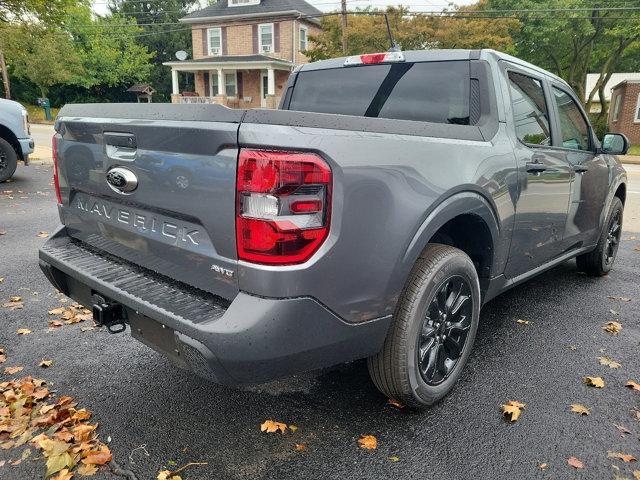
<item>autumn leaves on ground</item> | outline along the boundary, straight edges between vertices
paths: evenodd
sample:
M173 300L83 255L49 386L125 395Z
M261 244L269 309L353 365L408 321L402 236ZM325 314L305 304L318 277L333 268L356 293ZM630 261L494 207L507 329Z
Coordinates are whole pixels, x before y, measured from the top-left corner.
M501 410L504 416L512 422L517 422L527 404L517 400L510 400L501 406ZM610 335L615 336L622 332L623 327L621 323L611 319L602 326L602 330ZM611 451L607 451L607 458L618 460L625 463L637 462L637 458L630 454ZM586 376L581 379L585 385L598 389L605 388L605 380L599 376ZM590 408L580 403L576 403L567 406L567 410L582 416L589 416L592 412ZM600 365L607 366L611 369L620 369L622 364L605 356L600 356L596 358ZM585 469L585 464L579 459L573 456L567 459L567 464L576 469ZM633 380L628 380L623 387L640 392L640 384ZM631 431L622 425L613 424L623 435L631 435ZM632 301L629 297L609 296L610 300L619 301L624 303ZM640 422L640 410L632 407L630 411L631 416ZM515 322L521 325L529 325L531 321L519 319ZM545 470L549 467L548 463L544 462L539 464L538 469ZM634 478L640 480L640 469L632 472ZM617 317L620 312L610 309L610 314ZM612 464L612 468L618 471L622 470L618 465ZM622 388L619 380L612 388ZM615 476L619 480L623 480L625 476ZM575 346L569 345L568 349L575 350ZM589 401L587 395L584 401ZM599 351L604 352L604 348Z

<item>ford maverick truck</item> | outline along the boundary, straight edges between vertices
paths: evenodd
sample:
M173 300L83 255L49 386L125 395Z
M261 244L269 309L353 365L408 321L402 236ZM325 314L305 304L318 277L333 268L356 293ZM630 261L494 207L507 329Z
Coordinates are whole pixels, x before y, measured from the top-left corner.
M127 104L67 105L58 113L53 141L57 202L62 225L40 250L40 266L55 288L94 310L94 320L116 333L130 326L131 335L207 379L227 385L262 382L300 372L365 358L374 384L386 395L418 409L435 403L453 387L468 359L476 334L481 306L500 293L574 256L579 270L600 277L612 269L620 239L627 177L616 155L627 152L627 138L616 133L597 139L578 98L563 80L526 62L488 49L391 52L335 59L303 65L292 73L277 110L235 110L216 105Z

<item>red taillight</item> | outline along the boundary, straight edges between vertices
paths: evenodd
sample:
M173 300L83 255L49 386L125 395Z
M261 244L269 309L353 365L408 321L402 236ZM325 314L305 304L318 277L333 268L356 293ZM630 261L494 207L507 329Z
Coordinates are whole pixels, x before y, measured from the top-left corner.
M54 166L53 177L55 190L58 204L62 204L62 200L61 195L59 181L58 164L58 160L57 139L56 134L54 134L52 138L52 155Z
M331 182L331 170L324 160L312 153L281 152L241 149L239 156L237 178L236 240L239 259L256 263L278 265L301 263L309 259L327 237L329 226Z
M389 63L404 62L405 60L403 53L398 51L391 51L393 52L388 52L368 54L359 55L347 57L343 66L366 65L385 63Z

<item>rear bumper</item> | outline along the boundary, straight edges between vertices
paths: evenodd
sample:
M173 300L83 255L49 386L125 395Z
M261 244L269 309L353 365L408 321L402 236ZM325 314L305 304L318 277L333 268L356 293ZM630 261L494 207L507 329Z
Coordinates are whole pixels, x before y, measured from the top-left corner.
M177 364L215 382L230 385L262 382L304 371L333 365L369 356L381 349L391 318L387 317L355 325L343 321L323 305L311 298L267 299L240 292L230 304L213 295L176 282L88 247L68 237L63 227L40 249L40 267L54 286L80 303L90 307L92 294L98 293L125 306L132 334L136 338L168 356Z

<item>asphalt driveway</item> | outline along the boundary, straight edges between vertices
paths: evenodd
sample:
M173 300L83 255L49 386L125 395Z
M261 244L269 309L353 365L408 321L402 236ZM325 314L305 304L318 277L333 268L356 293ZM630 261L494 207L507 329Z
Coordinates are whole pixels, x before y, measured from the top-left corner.
M420 414L392 408L370 383L363 361L250 388L232 389L214 385L173 367L165 358L125 334L111 335L103 329L81 331L86 322L49 330L47 311L62 304L38 268L37 249L46 240L35 235L40 231L52 232L58 223L49 165L20 166L13 182L0 185L0 247L0 305L13 295L23 296L24 308L12 311L0 307L0 347L5 347L8 365L25 366L23 373L46 379L59 396L70 395L94 414L102 440L108 442L117 463L140 479L155 479L160 470L176 468L190 462L207 462L184 470L183 479L348 479L417 478L441 479L590 478L632 478L639 464L606 457L608 451L640 456L640 392L624 387L628 380L640 381L640 234L625 233L615 268L609 276L596 280L577 273L574 261L566 263L490 302L483 310L475 349L469 364L454 392L437 406ZM15 467L7 461L19 458L20 449L0 450L0 479L36 479L44 476L44 461L35 454ZM510 399L526 403L522 416L513 424L503 419L499 406ZM297 425L295 433L262 434L259 426L266 418ZM375 435L379 441L377 450L362 450L356 443L361 434ZM620 322L624 329L616 336L605 333L601 326L611 319ZM582 383L583 376L602 376L606 386L599 390ZM591 410L589 417L570 412L570 404L583 404ZM599 363L601 355L616 360L622 367L613 369ZM568 465L567 458L577 457L585 466L579 470ZM53 365L44 371L37 364L44 358L53 360ZM637 212L640 195L630 195L631 209ZM106 468L93 478L115 478ZM27 327L33 333L21 337L15 331ZM611 296L632 298L629 302L607 298ZM305 444L306 450L296 451L293 444ZM0 382L12 378L0 372Z

